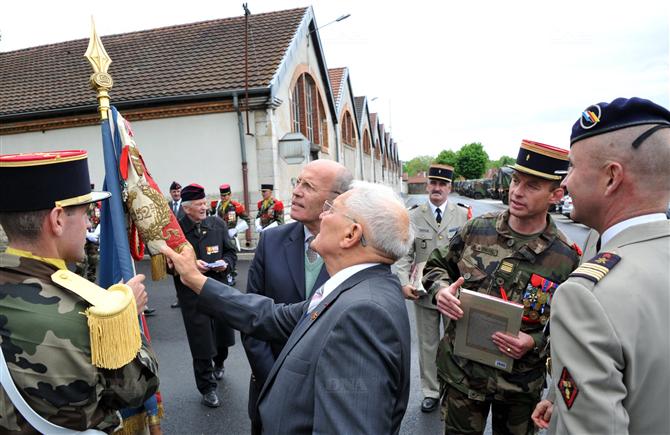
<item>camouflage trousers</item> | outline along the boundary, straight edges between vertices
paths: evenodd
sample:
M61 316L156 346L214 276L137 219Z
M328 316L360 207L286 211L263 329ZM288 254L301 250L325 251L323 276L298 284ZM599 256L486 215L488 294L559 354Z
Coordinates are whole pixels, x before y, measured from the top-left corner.
M97 268L99 261L99 245L87 240L85 246L85 259L81 262L77 262L76 265L75 273L95 283L97 279Z
M516 435L529 434L534 434L536 430L531 418L532 413L536 405L540 400L541 392L533 393L505 392L497 394L489 400L482 401L470 399L467 395L448 385L443 385L442 408L442 415L445 422L445 435L466 434L484 434L489 411L492 408L492 431L493 435L502 434L512 434Z

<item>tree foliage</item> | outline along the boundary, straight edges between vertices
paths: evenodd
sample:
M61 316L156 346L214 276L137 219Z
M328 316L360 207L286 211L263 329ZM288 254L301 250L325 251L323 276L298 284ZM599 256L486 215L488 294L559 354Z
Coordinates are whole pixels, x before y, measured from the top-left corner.
M456 153L457 157L455 168L457 173L467 179L473 179L480 178L484 172L487 164L489 160L488 155L484 150L482 144L478 142L465 145Z
M504 155L502 157L497 160L493 160L489 161L487 165L487 169L494 168L499 168L504 166L513 165L516 161L517 160L513 157L512 157Z
M427 171L430 165L433 160L433 156L418 156L406 162L403 167L403 171L408 173L409 176L413 176L422 171Z

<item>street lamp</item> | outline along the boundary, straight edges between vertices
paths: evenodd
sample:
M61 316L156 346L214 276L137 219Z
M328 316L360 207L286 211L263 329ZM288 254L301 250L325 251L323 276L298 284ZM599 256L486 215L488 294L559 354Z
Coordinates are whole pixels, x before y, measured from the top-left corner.
M352 15L347 13L348 14L344 14L334 20L323 25L313 30L308 33L308 36L312 33L325 27L336 22L339 22L344 20L350 17Z

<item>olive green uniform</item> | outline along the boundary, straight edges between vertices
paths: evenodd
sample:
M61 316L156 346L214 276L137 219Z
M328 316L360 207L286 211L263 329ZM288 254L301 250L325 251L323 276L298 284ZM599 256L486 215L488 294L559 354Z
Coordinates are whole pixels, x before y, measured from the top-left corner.
M513 232L508 223L509 211L496 214L490 213L468 222L451 241L449 247L435 250L428 259L424 272L424 285L434 299L438 289L449 285L461 276L465 279L464 288L499 297L506 295L510 301L524 304L524 319L521 326L521 331L532 336L536 346L515 362L511 374L506 372L456 356L453 352L453 343L457 326L456 322L450 322L438 349L437 362L438 374L444 394L446 433L483 433L490 406L493 406L493 433L533 433L534 427L530 417L544 387L546 355L542 352L545 342L543 330L550 313L551 294L558 284L562 283L578 264L579 256L548 214L546 228L542 233L527 237Z

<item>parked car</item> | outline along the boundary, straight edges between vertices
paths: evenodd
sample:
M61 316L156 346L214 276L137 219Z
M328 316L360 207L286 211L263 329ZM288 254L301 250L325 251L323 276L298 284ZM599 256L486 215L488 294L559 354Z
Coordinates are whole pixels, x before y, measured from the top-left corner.
M573 204L570 195L565 195L563 198L561 208L561 213L566 216L569 217L571 212L573 208Z

